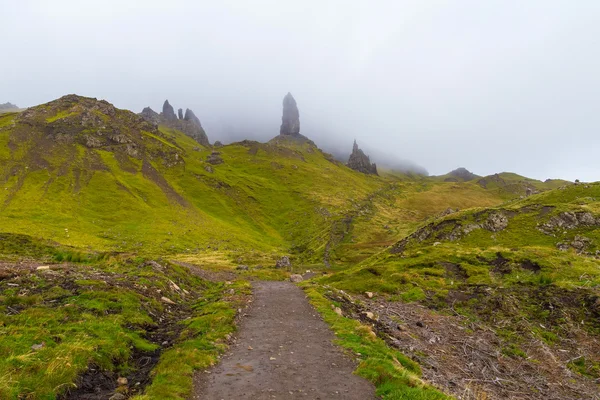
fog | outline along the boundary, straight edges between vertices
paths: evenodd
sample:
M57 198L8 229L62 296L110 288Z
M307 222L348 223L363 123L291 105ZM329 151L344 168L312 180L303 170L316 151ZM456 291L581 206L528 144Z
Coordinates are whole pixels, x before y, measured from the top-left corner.
M443 174L462 165L480 176L507 170L540 179L555 178L600 180L600 23L600 1L538 0L374 1L182 1L28 1L0 0L2 51L0 66L0 103L9 101L25 108L71 93L106 99L117 106L139 112L147 105L159 112L165 98L176 108L191 108L201 120L211 141L267 140L279 133L283 95L291 91L299 105L302 133L327 150L350 153L354 138L375 162L409 159L426 168L432 174Z

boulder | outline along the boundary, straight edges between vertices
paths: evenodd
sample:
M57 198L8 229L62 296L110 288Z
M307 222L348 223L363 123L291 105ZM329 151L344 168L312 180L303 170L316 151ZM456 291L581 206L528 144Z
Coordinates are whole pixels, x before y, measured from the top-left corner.
M292 265L288 256L282 256L276 263L276 268L288 268Z
M296 274L292 274L290 277L290 281L295 283L303 281L303 279L302 275Z
M220 157L220 153L215 151L213 151L207 158L207 162L213 165L217 165L222 163L224 162L222 158Z
M280 135L299 135L300 130L299 113L296 102L290 92L284 97L283 102L283 108L282 123L280 129Z

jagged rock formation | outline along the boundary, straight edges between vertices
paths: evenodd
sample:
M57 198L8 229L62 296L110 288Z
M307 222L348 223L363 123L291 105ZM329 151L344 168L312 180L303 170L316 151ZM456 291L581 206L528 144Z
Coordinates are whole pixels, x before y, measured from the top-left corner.
M0 104L0 110L10 110L17 109L19 108L15 105L9 102L2 104Z
M447 174L449 176L444 180L447 182L453 182L468 181L481 177L467 170L466 168L461 167L454 170Z
M209 148L210 143L206 134L202 127L199 118L190 109L186 109L185 115L183 115L183 111L180 107L178 110L178 116L175 114L174 109L166 99L163 105L163 111L160 115L153 111L150 107L146 107L140 114L144 119L156 125L163 124L172 129L176 129L193 138L200 144Z
M355 139L353 146L353 150L350 156L348 161L347 166L352 169L366 174L371 174L378 175L376 164L370 162L369 156L365 155L363 151L359 149Z
M282 123L280 129L280 135L299 135L300 129L299 113L296 102L292 95L288 92L283 101L283 108Z
M140 114L145 120L154 124L157 125L160 123L160 115L154 111L149 107L145 107Z
M186 109L185 115L183 119L186 121L189 121L193 123L200 128L202 128L199 118L194 114L192 110L188 109Z
M177 118L176 113L175 115L174 109L170 104L168 100L165 100L164 104L163 105L163 109L162 116L167 120L176 120Z

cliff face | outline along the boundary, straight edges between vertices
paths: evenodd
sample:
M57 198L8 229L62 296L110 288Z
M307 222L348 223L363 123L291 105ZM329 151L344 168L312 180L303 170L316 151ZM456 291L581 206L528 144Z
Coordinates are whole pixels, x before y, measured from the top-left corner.
M356 141L354 141L353 150L350 156L348 161L347 166L352 169L366 174L371 174L378 175L377 168L375 163L371 163L369 156L365 155L363 151L357 145Z

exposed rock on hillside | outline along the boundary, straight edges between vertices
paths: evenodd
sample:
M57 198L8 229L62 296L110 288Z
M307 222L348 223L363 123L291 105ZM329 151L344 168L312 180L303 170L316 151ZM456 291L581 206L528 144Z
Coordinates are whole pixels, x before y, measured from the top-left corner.
M469 181L479 177L479 176L467 170L466 168L461 167L454 170L447 174L449 176L444 180L447 182L452 182Z
M348 161L347 166L352 169L366 174L373 174L378 175L377 168L375 163L371 163L369 157L359 148L355 139L353 149Z
M145 107L140 114L145 120L154 124L157 125L160 123L160 115L154 111L149 107Z
M165 100L163 107L162 117L167 120L175 120L178 118L175 114L174 109L170 104L168 100Z
M161 160L164 165L173 166L184 162L179 150L164 144L168 139L158 130L156 126L130 111L117 109L107 101L73 95L66 95L54 101L28 109L18 115L14 129L13 140L32 143L31 152L30 157L42 167L46 164L45 157L56 147L76 143L91 149L100 149L113 152L120 158L124 155L141 160ZM145 109L144 113L149 117L154 117L151 109ZM162 137L163 141L154 138L147 133L157 137Z
M300 131L299 113L296 102L290 92L284 97L283 102L283 108L282 123L280 129L280 135L298 135Z
M185 115L183 119L186 121L189 121L195 124L197 127L202 128L199 118L194 114L192 110L188 109L186 109Z
M209 147L210 145L207 135L202 127L199 119L190 109L186 109L185 116L181 107L178 111L179 119L167 99L163 106L163 112L159 115L147 106L140 115L146 120L157 125L162 124L170 128L179 130L194 139L203 146Z

